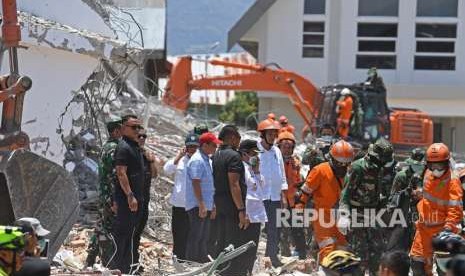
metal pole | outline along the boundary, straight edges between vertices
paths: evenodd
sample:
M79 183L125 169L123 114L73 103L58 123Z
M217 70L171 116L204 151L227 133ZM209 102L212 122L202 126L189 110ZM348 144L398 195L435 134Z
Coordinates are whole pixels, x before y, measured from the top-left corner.
M205 104L205 119L207 126L208 124L208 91L206 90L204 90ZM208 55L206 55L205 66L205 77L209 76L208 75L208 65L210 56Z

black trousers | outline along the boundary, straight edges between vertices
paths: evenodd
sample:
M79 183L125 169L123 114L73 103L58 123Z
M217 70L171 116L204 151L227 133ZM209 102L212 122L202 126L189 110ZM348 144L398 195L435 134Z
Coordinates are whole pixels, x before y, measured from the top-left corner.
M210 222L210 217L211 211L207 212L207 216L203 219L199 217L199 209L200 208L196 207L187 211L189 219L189 231L186 252L186 260L202 263L205 263L209 261L208 256L207 243L208 245Z
M143 202L139 202L138 210L135 212L130 212L127 202L117 202L117 214L113 223L112 232L116 245L116 253L109 265L109 268L114 269L119 269L124 274L129 274L132 268L133 271L136 267L131 268L131 264L135 264L139 261L133 253L138 250L134 242L137 229L141 222L141 218L143 210Z
M251 240L258 242L258 238L260 233L260 224L255 225L251 224L246 230L241 230L239 227L239 220L237 212L229 214L218 212L216 218L217 222L217 248L221 251L231 244L236 248L241 246ZM224 264L219 270L223 269L221 275L227 276L246 275L252 270L256 255L256 248L254 253L251 250L235 258L229 262Z
M135 231L133 239L133 254L135 262L136 263L140 262L139 261L140 254L139 253L139 247L142 234L147 224L149 215L149 200L146 200L141 204L142 206L140 217L140 220L137 225L135 229Z
M185 208L180 207L176 207L172 206L172 223L171 227L173 238L173 253L178 259L185 260L186 258L186 246L188 238L189 230L189 218Z
M51 272L50 262L46 259L42 259L37 257L26 257L23 261L22 267L19 271L14 273L14 275L19 276L28 276L32 275L37 276L49 276Z
M244 243L246 243L250 241L254 241L256 245L256 246L250 249L245 253L243 258L246 269L247 274L252 274L253 267L257 256L257 254L259 239L261 231L261 223L251 223L247 229L243 231L243 237Z

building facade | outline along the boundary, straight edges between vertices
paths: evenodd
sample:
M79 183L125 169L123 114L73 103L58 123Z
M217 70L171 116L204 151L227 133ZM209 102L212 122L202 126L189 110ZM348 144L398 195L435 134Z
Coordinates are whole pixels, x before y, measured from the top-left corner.
M259 64L275 62L288 70L294 71L306 77L318 86L336 83L345 83L349 84L365 80L369 67L377 67L388 88L388 104L392 107L416 108L431 114L435 124L435 141L445 141L454 151L465 151L465 82L465 0L304 0L257 0L228 33L228 44L230 48L237 43L257 57ZM270 111L287 115L298 127L302 127L303 123L286 98L260 92L259 110L262 115Z

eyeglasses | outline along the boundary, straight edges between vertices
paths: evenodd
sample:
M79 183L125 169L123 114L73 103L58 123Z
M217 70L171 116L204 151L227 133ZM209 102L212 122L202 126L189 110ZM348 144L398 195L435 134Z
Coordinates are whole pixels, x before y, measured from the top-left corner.
M144 139L144 141L147 137L147 135L146 134L142 134L137 137L140 139Z

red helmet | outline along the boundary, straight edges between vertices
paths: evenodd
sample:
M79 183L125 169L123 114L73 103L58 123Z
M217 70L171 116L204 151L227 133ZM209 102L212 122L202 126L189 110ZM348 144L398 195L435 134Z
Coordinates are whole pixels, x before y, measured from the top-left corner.
M337 161L341 163L349 163L353 161L354 157L354 150L351 144L343 140L340 140L332 145L329 153L332 158Z
M273 120L273 122L276 118L275 114L273 113L269 113L267 116L267 117L269 120Z
M441 143L434 143L427 149L426 156L426 161L429 162L444 162L449 160L450 158L450 152L448 148L445 144Z
M278 143L282 141L283 140L290 140L294 142L295 145L296 141L295 137L292 133L287 131L285 131L281 132L278 136Z
M269 118L260 122L257 127L257 131L274 130L278 130L281 128L279 123L277 121L271 120Z
M288 122L288 120L286 116L282 115L281 117L280 115L279 122L282 124L287 124Z

